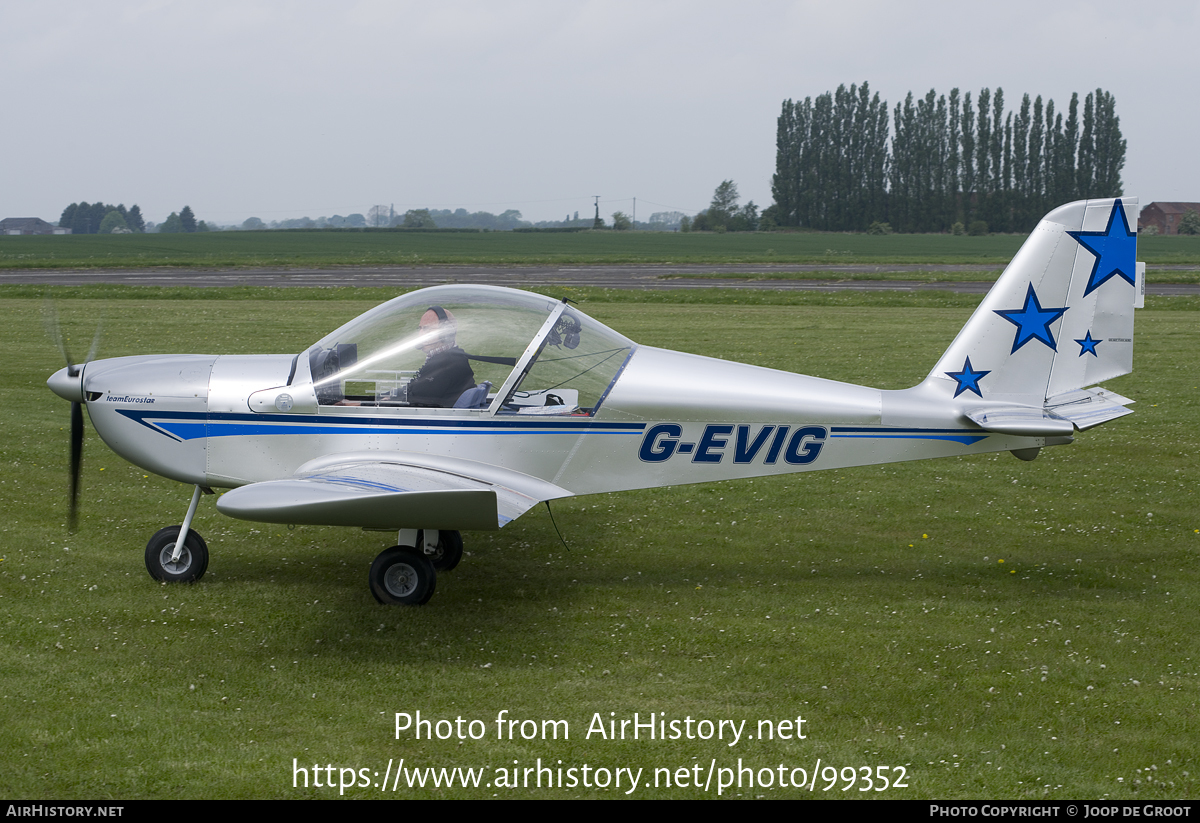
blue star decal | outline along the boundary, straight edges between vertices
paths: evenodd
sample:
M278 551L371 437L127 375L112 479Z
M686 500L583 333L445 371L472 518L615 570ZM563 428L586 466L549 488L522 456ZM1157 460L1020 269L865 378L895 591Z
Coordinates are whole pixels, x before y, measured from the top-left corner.
M1120 199L1117 199L1110 213L1106 229L1101 232L1070 231L1066 232L1096 256L1084 294L1086 296L1112 278L1118 276L1135 286L1136 232L1131 231ZM1120 226L1116 227L1116 217L1120 215Z
M1098 357L1098 353L1095 346L1103 342L1103 339L1097 340L1092 338L1089 330L1086 334L1084 339L1077 339L1074 341L1081 346L1081 350L1079 354L1082 357L1086 352Z
M1033 338L1039 340L1056 352L1056 342L1049 326L1067 311L1068 307L1043 309L1030 282L1022 309L998 310L994 312L1018 327L1010 354L1014 353Z
M962 371L944 373L958 383L954 396L957 397L965 391L971 391L982 398L982 394L978 385L979 380L989 374L990 370L974 371L969 358L967 357Z

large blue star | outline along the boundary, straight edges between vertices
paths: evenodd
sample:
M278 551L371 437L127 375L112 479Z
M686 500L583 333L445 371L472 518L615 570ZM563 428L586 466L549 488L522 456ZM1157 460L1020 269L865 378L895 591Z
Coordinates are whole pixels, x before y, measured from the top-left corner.
M978 384L979 380L989 374L991 370L974 371L969 358L967 356L963 369L957 372L948 372L944 373L958 383L954 396L957 397L965 391L971 391L983 398Z
M1118 276L1135 286L1136 232L1131 231L1120 199L1116 199L1104 231L1072 231L1066 232L1096 256L1084 294L1086 296L1113 277ZM1120 227L1116 226L1116 216L1120 214Z
M1089 353L1097 357L1099 356L1095 346L1105 341L1103 339L1099 340L1093 339L1089 330L1083 339L1077 339L1074 341L1081 346L1081 350L1079 354L1082 357L1085 353Z
M1068 307L1043 309L1030 282L1023 307L1019 309L994 311L1018 327L1010 354L1014 353L1033 338L1039 340L1056 352L1056 342L1049 326L1067 311Z

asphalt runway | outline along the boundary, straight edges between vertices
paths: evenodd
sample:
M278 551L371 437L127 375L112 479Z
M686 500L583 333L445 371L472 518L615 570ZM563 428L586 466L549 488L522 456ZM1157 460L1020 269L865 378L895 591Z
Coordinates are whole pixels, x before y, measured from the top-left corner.
M761 266L751 265L617 265L613 266L539 267L436 266L323 269L288 269L284 268L207 270L189 269L0 271L0 284L59 285L119 284L132 285L212 287L225 286L294 287L419 287L449 283L470 283L521 288L552 285L661 290L719 288L791 291L944 291L985 294L992 285L990 281L925 282L899 279L861 279L901 275L905 272L983 273L993 275L1001 270L998 266L942 265L833 266L825 265ZM1200 295L1200 284L1150 284L1146 293L1154 295ZM843 273L847 279L805 279L805 273ZM1196 266L1162 266L1150 270L1198 271Z

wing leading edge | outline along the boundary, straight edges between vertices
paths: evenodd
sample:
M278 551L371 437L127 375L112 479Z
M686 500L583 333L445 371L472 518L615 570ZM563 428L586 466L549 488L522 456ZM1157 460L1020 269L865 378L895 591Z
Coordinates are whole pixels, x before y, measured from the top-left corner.
M251 521L304 525L354 526L384 529L416 528L494 530L502 527L540 502L573 495L569 491L529 475L473 461L420 454L369 452L328 456L303 465L292 478L255 483L226 492L217 502L217 508L228 516Z

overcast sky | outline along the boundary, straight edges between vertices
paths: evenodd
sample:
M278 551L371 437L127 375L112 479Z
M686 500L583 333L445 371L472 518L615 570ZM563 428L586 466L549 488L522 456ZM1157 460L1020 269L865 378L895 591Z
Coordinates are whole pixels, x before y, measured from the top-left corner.
M1052 98L1064 114L1071 92L1111 91L1128 145L1124 193L1150 200L1200 200L1194 58L1200 35L1200 6L1188 3L1141 7L1127 3L668 2L647 1L271 2L222 0L34 3L0 0L0 76L5 79L0 115L0 217L38 216L54 222L71 201L139 204L146 218L158 222L187 203L199 218L222 224L367 212L373 204L492 211L518 209L530 221L592 214L596 194L604 216L634 208L643 221L654 211L704 209L721 180L733 179L745 200L768 206L780 104L867 80L893 108L908 93L1003 87L1010 110L1024 93Z

